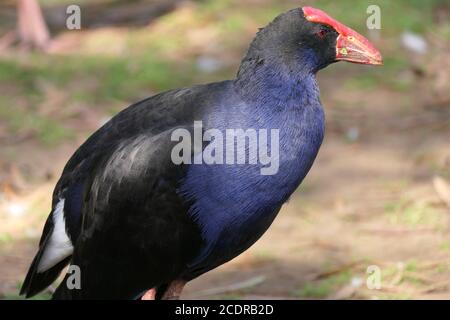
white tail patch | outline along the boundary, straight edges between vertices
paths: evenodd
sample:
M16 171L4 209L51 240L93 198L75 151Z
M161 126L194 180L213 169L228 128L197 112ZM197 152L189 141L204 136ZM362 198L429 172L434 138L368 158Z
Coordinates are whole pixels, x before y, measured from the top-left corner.
M64 204L65 200L61 199L56 205L52 215L54 226L52 233L48 242L44 250L45 250L40 260L37 271L40 273L45 271L49 269L64 259L72 254L73 250L73 245L66 232L64 216Z

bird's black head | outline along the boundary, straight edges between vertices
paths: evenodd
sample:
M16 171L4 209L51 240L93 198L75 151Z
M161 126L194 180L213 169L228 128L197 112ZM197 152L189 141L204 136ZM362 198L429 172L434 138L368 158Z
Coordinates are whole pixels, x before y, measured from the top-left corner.
M268 63L290 73L314 73L334 62L341 60L364 64L382 64L382 59L380 54L367 39L356 32L335 20L322 11L309 7L305 7L291 10L278 16L267 26L259 31L252 43L241 67L240 73L245 71L244 69L256 67L261 64Z

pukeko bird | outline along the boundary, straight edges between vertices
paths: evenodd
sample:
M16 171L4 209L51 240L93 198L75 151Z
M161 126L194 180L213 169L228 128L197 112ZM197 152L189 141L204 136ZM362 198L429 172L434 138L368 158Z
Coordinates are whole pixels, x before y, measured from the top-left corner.
M79 286L68 286L69 272L53 294L53 299L169 299L179 297L185 283L234 258L255 243L269 227L282 206L306 176L317 154L324 135L324 116L315 75L320 69L340 60L369 65L382 65L382 56L366 38L316 8L305 7L294 9L280 15L258 32L243 59L235 79L221 82L172 90L147 98L123 110L98 130L75 152L66 165L53 193L52 210L45 224L37 253L32 263L20 293L31 297L51 284L67 264L78 267ZM225 147L236 146L237 154L250 157L245 163L237 162L234 153L226 161L201 161L209 146L227 135L229 129L254 130L276 130L277 134L256 139L269 145L267 153L276 165L268 172L262 171L269 166L262 161L251 161L252 145L226 141ZM192 149L179 149L182 134L173 135L177 131L194 135ZM218 148L209 155L216 160L221 153ZM251 141L249 133L244 140Z

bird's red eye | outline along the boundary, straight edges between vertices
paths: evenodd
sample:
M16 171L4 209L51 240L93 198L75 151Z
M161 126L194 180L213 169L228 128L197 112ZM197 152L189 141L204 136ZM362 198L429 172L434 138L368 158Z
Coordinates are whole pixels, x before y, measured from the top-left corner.
M321 38L325 37L326 33L327 35L327 30L321 30L317 32L316 35Z

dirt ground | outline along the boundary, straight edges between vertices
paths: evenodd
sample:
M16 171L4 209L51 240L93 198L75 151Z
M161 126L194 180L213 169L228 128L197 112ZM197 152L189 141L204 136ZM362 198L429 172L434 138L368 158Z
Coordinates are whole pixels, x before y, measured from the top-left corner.
M358 74L360 66L340 65L323 70L319 77L322 100L327 114L327 134L315 164L300 188L292 196L266 234L249 250L234 260L193 281L186 288L182 298L231 299L273 298L288 299L450 299L450 174L450 107L429 106L424 101L424 92L419 90L400 91L384 86L362 89L345 86L339 75L346 80ZM76 128L75 137L51 147L43 147L32 139L5 143L0 150L3 181L14 181L2 186L0 202L0 297L17 299L17 290L35 253L42 227L50 207L52 189L66 161L79 144L104 121L104 114L97 109L86 122L82 112L68 124Z

